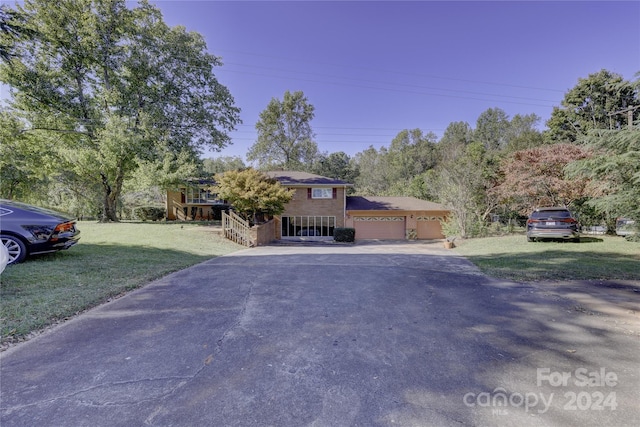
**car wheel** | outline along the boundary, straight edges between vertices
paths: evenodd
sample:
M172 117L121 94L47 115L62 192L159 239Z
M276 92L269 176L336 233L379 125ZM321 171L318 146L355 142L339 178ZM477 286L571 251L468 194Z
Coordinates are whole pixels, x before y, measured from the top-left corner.
M535 240L535 238L531 237L527 237L527 241L530 242L534 242Z
M0 236L2 244L7 248L9 258L8 265L15 264L21 262L26 258L27 252L25 244L20 239L13 236L7 235L2 235Z

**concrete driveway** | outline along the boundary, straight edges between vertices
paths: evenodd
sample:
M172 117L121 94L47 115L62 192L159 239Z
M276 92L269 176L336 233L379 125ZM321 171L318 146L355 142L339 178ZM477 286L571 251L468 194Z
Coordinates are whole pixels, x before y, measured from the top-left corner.
M487 278L467 261L435 243L400 243L342 246L277 246L245 250L172 274L126 296L84 314L43 335L1 354L1 426L444 426L636 426L640 424L640 283L520 284Z

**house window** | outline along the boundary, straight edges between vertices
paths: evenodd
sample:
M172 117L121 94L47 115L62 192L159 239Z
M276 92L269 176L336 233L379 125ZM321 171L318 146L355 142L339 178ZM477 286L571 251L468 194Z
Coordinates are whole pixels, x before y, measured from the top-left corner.
M182 193L183 199L182 203L193 204L219 204L224 202L218 199L218 196L210 190L206 188L200 188L188 187L183 189Z
M330 188L310 188L308 194L309 192L310 197L308 198L317 199L331 199L336 198L336 189Z

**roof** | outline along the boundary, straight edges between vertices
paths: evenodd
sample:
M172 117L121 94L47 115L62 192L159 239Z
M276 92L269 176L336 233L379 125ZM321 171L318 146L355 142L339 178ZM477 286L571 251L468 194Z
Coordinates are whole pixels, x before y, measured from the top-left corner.
M347 196L346 206L346 210L392 210L415 211L444 211L448 210L443 205L413 197L385 197L369 196L365 197L361 196Z
M279 181L282 185L289 186L306 186L315 185L338 186L352 186L354 185L344 181L304 172L296 171L266 171L266 175Z

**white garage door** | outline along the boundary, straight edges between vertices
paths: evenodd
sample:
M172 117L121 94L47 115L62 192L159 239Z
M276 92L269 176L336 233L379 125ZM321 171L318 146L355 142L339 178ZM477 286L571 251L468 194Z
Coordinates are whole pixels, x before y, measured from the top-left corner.
M354 227L356 231L355 236L356 239L405 239L405 217L380 217L360 216L353 218L354 223Z

